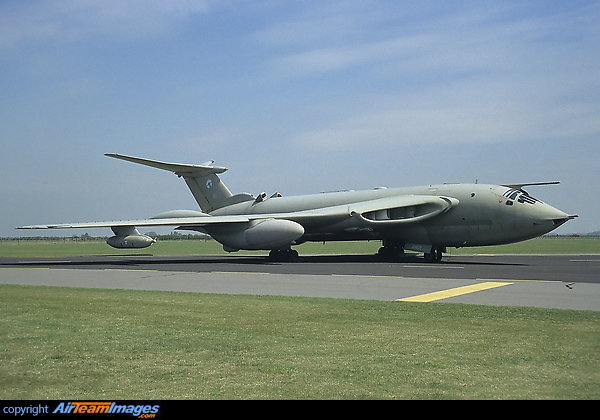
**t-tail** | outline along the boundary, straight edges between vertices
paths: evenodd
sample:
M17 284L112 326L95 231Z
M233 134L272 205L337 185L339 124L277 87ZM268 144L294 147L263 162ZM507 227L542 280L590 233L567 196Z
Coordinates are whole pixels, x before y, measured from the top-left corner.
M180 177L183 177L189 188L203 212L208 213L216 209L240 202L244 201L253 200L252 196L248 194L243 194L233 195L230 191L217 175L226 171L226 167L212 166L213 161L198 165L169 163L116 154L104 154L107 156L173 172Z

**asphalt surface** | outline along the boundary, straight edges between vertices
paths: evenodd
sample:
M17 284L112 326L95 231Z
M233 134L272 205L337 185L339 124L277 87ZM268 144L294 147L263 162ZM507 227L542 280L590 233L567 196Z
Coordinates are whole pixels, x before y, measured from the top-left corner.
M440 263L426 263L422 258L411 255L397 261L382 261L372 255L314 256L302 256L293 262L272 262L261 256L240 256L233 254L218 256L112 256L49 258L0 258L0 283L79 287L91 287L212 293L277 295L358 299L371 299L387 301L406 300L428 302L454 302L492 305L527 306L600 311L600 255L449 255Z

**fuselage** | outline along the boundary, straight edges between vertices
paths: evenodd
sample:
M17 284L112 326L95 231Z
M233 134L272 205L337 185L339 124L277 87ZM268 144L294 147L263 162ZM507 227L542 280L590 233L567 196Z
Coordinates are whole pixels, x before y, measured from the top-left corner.
M298 196L269 198L259 202L247 201L213 211L210 215L248 215L292 213L346 205L395 196L429 196L453 198L458 203L443 213L423 221L403 224L391 223L368 223L356 217L334 217L329 220L323 218L316 222L298 221L303 225L305 234L296 242L350 240L386 240L401 244L406 243L427 244L442 247L460 247L492 245L516 242L539 236L551 231L570 219L567 214L530 196L523 191L503 186L480 184L442 184L417 187L395 188L379 188L371 190L345 191Z

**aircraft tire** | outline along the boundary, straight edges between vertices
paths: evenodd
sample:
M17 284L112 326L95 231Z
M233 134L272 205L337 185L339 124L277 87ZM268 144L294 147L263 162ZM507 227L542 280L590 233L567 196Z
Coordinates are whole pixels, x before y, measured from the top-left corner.
M443 254L441 248L435 247L434 247L431 252L432 253L425 253L424 256L425 261L430 262L439 262L443 259Z
M377 254L380 258L388 260L389 259L397 259L401 257L404 253L404 249L402 248L386 246L384 246L379 248Z
M298 257L298 251L291 249L283 249L271 250L269 253L268 259L272 261L281 262L287 262L292 261Z

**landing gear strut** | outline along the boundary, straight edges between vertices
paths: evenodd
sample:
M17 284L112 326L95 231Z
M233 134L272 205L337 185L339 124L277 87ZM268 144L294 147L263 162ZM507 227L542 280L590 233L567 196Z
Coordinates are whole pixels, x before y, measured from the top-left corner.
M443 254L443 250L445 250L441 247L432 247L431 252L429 253L424 253L424 257L425 261L430 262L439 262L442 260Z

